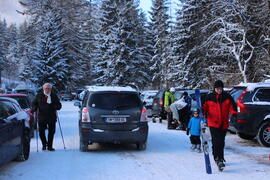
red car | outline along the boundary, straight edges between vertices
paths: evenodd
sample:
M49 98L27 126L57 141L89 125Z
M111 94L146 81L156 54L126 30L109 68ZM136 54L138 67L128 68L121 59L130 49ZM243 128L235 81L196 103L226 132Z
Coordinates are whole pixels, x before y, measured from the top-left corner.
M32 112L31 111L31 103L28 96L25 94L0 94L0 97L7 97L17 100L17 101L22 109L30 116L29 125L30 123L31 131L33 132L36 123L34 121L34 116Z

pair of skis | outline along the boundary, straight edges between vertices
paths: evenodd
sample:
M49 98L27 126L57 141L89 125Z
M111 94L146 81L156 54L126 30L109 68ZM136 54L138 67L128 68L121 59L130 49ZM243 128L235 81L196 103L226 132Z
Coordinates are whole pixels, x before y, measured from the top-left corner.
M212 174L211 164L210 161L209 154L208 137L206 133L206 126L204 118L202 112L201 97L200 92L199 90L195 90L196 101L197 103L197 107L199 111L199 117L202 119L201 124L201 133L202 147L204 155L206 171L207 174Z

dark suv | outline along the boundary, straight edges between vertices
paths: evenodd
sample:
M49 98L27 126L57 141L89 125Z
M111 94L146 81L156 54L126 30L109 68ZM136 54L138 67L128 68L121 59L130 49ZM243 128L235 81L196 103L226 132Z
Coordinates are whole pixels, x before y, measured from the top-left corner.
M95 86L87 88L82 103L76 102L73 104L80 107L79 132L80 138L80 151L87 151L89 143L102 143L106 142L119 143L135 143L138 149L143 150L146 148L146 143L148 135L148 126L146 114L146 110L143 105L138 92L132 88L126 87L109 87Z
M270 147L270 83L242 83L232 88L231 94L235 101L237 105L238 113L237 119L231 119L233 125L236 129L237 133L241 138L250 140L256 137L257 141L263 146Z

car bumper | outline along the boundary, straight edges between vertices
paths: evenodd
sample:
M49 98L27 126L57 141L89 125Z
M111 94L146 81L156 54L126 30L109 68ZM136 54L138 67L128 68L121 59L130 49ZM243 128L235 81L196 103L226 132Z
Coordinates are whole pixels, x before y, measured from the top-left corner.
M81 141L91 143L109 142L118 143L140 143L145 142L147 141L148 133L148 126L146 122L144 125L140 125L139 127L129 131L111 131L98 129L94 129L90 127L88 128L81 128L80 131L80 135Z
M250 122L249 119L252 119L247 115L249 114L241 114L243 115L239 115L237 119L235 119L232 121L232 125L236 130L236 132L252 136L256 136L257 132L256 128L253 127L255 127L254 122Z

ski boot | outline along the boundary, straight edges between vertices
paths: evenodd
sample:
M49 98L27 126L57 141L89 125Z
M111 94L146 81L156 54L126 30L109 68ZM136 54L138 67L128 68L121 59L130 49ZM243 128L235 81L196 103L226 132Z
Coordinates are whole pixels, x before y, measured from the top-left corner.
M221 171L223 171L225 166L224 161L223 159L215 158L215 161L218 167L219 171L223 172Z
M201 149L201 145L199 144L197 145L196 146L196 152L201 153L202 152Z
M196 147L196 145L194 144L192 144L191 149L193 151L195 151Z

